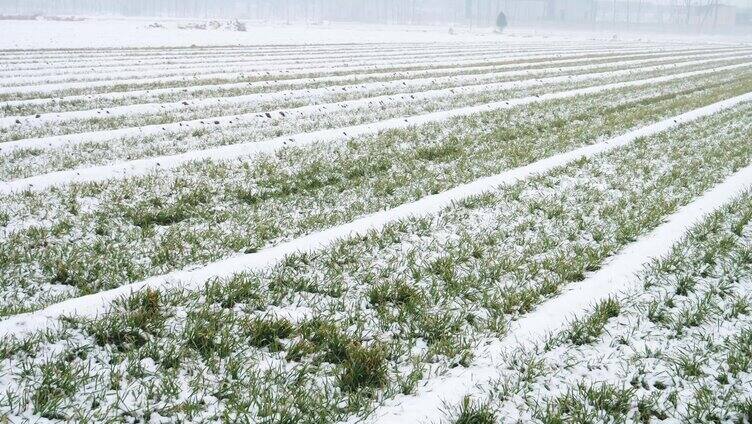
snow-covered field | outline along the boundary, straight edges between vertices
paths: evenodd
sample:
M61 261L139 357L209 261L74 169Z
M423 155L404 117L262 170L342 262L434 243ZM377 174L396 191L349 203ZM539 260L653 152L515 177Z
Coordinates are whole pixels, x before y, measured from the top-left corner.
M264 422L273 423L752 422L752 45L741 39L658 38L517 30L501 35L479 30L449 33L430 27L310 27L250 28L248 32L180 30L169 20L164 27L147 29L148 20L89 20L81 22L1 22L0 65L0 416L11 422Z

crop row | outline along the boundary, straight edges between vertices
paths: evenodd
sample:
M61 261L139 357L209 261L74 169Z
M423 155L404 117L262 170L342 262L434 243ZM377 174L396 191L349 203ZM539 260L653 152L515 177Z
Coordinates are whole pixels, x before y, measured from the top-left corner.
M679 422L743 422L752 416L752 402L749 391L752 380L752 194L748 191L697 226L667 256L654 261L640 274L641 288L597 304L591 314L575 321L563 332L553 335L535 350L511 354L500 367L503 376L492 384L493 388L484 399L468 400L458 407L454 419L456 423L526 422L645 422L669 420Z
M386 45L368 44L333 45L320 48L306 49L306 46L295 45L279 49L241 48L229 49L220 47L211 49L197 48L159 52L156 54L144 55L137 52L129 53L127 49L116 53L93 49L83 54L47 54L38 50L35 55L26 55L20 58L10 54L3 55L0 65L8 69L16 69L21 66L30 69L41 68L48 64L52 66L95 66L99 64L127 65L133 63L156 64L167 62L175 64L197 62L205 59L220 60L227 58L242 57L275 59L297 57L303 59L339 54L344 55L357 55L369 52L386 55L403 51L424 51L429 49L433 51L463 49L469 50L487 48L494 45L498 50L514 52L526 50L534 51L554 47L562 48L562 44L544 45L540 43L505 45L494 43L483 42L479 43L444 44L440 43L413 43ZM576 45L565 45L574 49L599 47L593 43L583 43ZM626 46L622 43L608 47L613 48Z
M221 93L249 94L271 90L303 88L316 83L313 87L322 87L337 83L373 82L388 79L408 79L416 77L424 77L450 75L460 68L470 72L479 72L495 69L531 69L562 64L575 64L583 60L592 60L600 62L621 58L641 58L660 57L665 53L625 54L604 54L568 55L557 58L530 56L521 60L488 61L457 61L416 69L398 71L390 68L376 69L369 74L355 69L349 73L319 74L308 74L306 78L292 75L277 79L280 75L269 74L262 80L223 83L219 81L207 82L200 78L195 80L193 85L184 87L174 87L154 88L142 90L135 88L121 87L121 91L102 92L97 94L68 95L64 92L58 92L59 96L52 98L46 97L6 101L3 108L10 115L24 115L22 112L10 113L20 107L40 107L39 112L48 112L72 110L91 103L102 102L102 107L121 106L131 104L175 100L189 100L193 98L216 97ZM182 95L188 97L174 97Z
M571 282L581 280L621 248L661 223L664 217L741 167L749 166L752 149L746 142L752 129L743 119L752 106L746 105L663 134L641 140L607 154L471 198L432 217L405 220L368 235L341 241L319 253L290 255L271 270L210 282L201 291L142 291L119 303L109 314L96 318L65 318L57 329L2 343L5 397L0 398L0 406L12 416L42 416L53 420L156 419L184 420L249 419L279 422L329 422L368 413L377 401L414 390L416 385L450 368L472 364L471 349L478 338L504 334L509 320L521 316Z
M414 84L417 80L430 78L439 79L462 76L467 77L501 72L534 73L562 73L571 68L587 66L593 69L610 65L617 66L622 62L629 61L636 65L640 63L652 63L714 57L746 53L742 50L722 52L691 52L686 54L658 53L596 56L592 55L583 58L501 63L483 62L464 66L400 72L385 72L300 79L212 85L196 85L191 87L130 92L109 93L93 96L75 96L57 99L32 99L28 101L6 102L3 108L8 118L18 119L24 123L32 123L40 117L60 119L68 112L99 109L100 113L107 111L111 114L117 112L114 108L127 106L147 104L166 104L172 103L194 107L200 102L213 101L246 95L274 93L292 89L298 92L320 89L342 90L355 85L395 82Z
M354 49L345 49L341 51L324 51L311 55L301 56L288 53L282 53L271 55L254 55L242 52L222 55L205 54L181 57L123 58L114 61L102 60L48 60L43 62L10 64L0 68L0 72L3 76L10 75L52 75L52 71L57 71L61 74L75 73L89 69L105 73L109 70L155 70L173 68L177 70L205 65L209 68L218 64L230 65L239 63L256 64L285 64L292 65L304 63L318 64L327 62L342 62L346 57L354 60L371 59L386 59L399 61L403 58L416 56L435 57L448 57L454 54L501 53L511 56L532 55L561 52L574 53L590 52L645 51L689 51L707 49L709 46L652 46L616 45L602 46L589 44L565 46L537 44L533 46L523 47L516 45L480 44L482 45L456 45L439 49L431 45L422 45L393 50L371 49L365 46ZM737 46L713 46L720 51L739 47Z
M79 184L37 192L26 192L1 197L0 214L5 217L3 242L0 246L0 270L6 277L2 288L8 312L37 307L65 297L76 296L122 285L151 276L245 252L253 252L275 243L349 221L361 215L388 208L589 143L594 143L632 128L749 91L749 79L702 87L688 86L654 87L645 92L619 90L602 94L474 115L469 117L352 140L346 143L327 143L298 148L291 147L250 161L196 162L168 172L155 172L141 177L97 183Z
M151 48L105 48L50 50L43 49L25 50L4 50L0 64L11 65L17 63L39 63L43 61L61 62L69 59L73 61L88 60L129 60L133 58L144 60L167 60L208 56L217 57L228 55L243 55L274 56L297 53L301 56L339 52L355 52L367 49L386 52L404 49L419 48L425 46L433 46L436 50L455 47L459 44L468 48L495 45L500 48L511 47L522 49L534 49L544 47L555 47L560 49L584 47L605 47L601 40L578 40L574 41L552 40L547 41L518 39L502 45L494 41L463 42L401 43L359 43L284 45L218 46L167 47ZM658 43L642 42L639 46L655 48L679 47L692 48L692 44L682 43ZM608 43L607 47L612 48L634 46L634 42L629 41L617 42Z
M592 88L596 91L609 89L608 85L595 86L586 78L579 82L568 81L541 85L538 81L514 83L500 83L497 91L485 86L438 90L391 98L391 96L342 102L326 106L303 107L248 115L244 117L216 118L210 121L184 122L176 124L82 134L49 139L42 139L13 142L15 149L8 149L9 144L1 148L0 173L3 178L15 179L96 165L113 166L118 162L153 157L167 161L180 159L175 154L192 151L212 153L211 147L250 146L247 152L252 152L257 141L268 143L256 147L263 149L286 143L295 144L297 135L307 133L315 135L315 131L333 131L338 128L344 129L342 135L347 136L347 126L358 125L366 127L402 117L419 117L426 113L434 113L440 121L443 111L459 111L461 107L480 106L501 98L512 102L522 97L565 93L569 90ZM717 88L720 83L738 87L747 81L748 70L727 68L726 72L709 68L700 71L709 88ZM674 73L665 77L669 80L676 78L679 82L672 85L681 91L681 86L698 86L702 90L700 77ZM598 82L609 84L624 84L641 81L631 75L625 79L613 77ZM657 88L663 87L666 81L650 81ZM99 173L106 176L106 171L99 169ZM250 154L243 151L239 151L241 156Z
M211 58L203 60L180 63L175 61L151 63L151 64L138 61L131 63L106 64L80 67L48 67L20 70L0 70L0 78L10 79L31 77L33 78L54 76L79 78L93 71L98 73L128 78L139 71L141 76L175 75L187 72L203 72L218 68L232 68L241 65L243 69L255 70L282 69L296 69L305 63L314 68L324 65L353 64L357 65L389 63L415 59L431 60L440 58L485 56L486 55L529 53L497 46L487 46L480 48L457 46L438 51L427 47L408 49L391 53L366 50L346 55L339 53L302 58L288 55L277 57L259 57L243 55L233 56L221 59Z
M477 51L459 51L452 54L446 54L442 52L429 52L424 54L406 55L399 55L391 57L381 57L377 56L370 58L353 59L342 57L335 59L308 62L294 62L241 61L236 64L227 64L220 66L211 62L183 68L170 67L139 70L124 70L106 71L99 73L76 73L68 74L64 72L40 75L4 76L0 82L1 87L12 87L22 85L40 85L57 83L94 82L118 79L144 78L181 77L192 77L198 74L230 73L253 74L260 74L268 72L289 72L313 69L334 69L348 66L359 67L402 66L421 65L427 63L451 60L479 60L486 57L497 60L509 56L526 56L527 53L512 54L489 48Z
M211 120L220 117L240 116L268 111L296 109L306 106L313 108L328 106L332 103L357 100L385 103L400 101L409 95L414 96L403 101L416 100L417 95L420 101L436 97L448 97L454 94L482 93L523 86L532 86L570 82L577 83L620 77L635 78L644 75L648 77L665 74L668 69L675 73L748 63L748 57L740 56L701 58L678 63L672 60L647 66L643 63L619 63L615 65L571 67L553 71L545 70L538 72L507 72L419 79L411 81L396 81L336 87L319 90L311 89L267 95L254 95L225 98L208 99L196 102L196 107L187 107L182 103L170 105L155 105L140 113L133 105L122 110L78 112L67 118L63 117L64 125L60 125L57 119L31 119L25 123L13 118L0 120L0 143L26 139L153 125L159 125L200 119Z
M236 64L228 63L223 66L210 61L185 67L162 67L158 66L145 69L123 70L119 68L109 71L83 73L79 72L69 74L64 71L37 75L2 76L0 86L7 90L15 86L75 83L86 82L93 83L111 80L136 78L140 79L151 78L192 77L199 75L224 74L228 75L240 73L250 75L272 72L284 73L304 71L310 69L364 68L370 68L388 66L420 66L434 62L443 62L449 60L472 60L476 61L485 59L522 58L537 54L537 51L512 51L492 46L479 49L459 49L454 52L428 50L422 53L387 55L367 55L360 58L343 56L328 59L304 61L297 60L276 62L268 60L255 60L247 57L245 61L239 60ZM585 49L571 48L572 53L579 51L587 52L610 51L609 49ZM553 54L557 52L547 46L539 51L544 54ZM639 51L633 48L626 51Z
M461 60L441 60L430 63L401 64L395 63L378 66L350 66L333 68L329 67L314 69L290 70L274 72L228 73L206 73L188 77L181 76L154 78L113 79L94 82L77 82L29 85L13 87L0 87L0 100L15 101L40 97L58 98L76 95L87 95L136 90L149 90L169 88L187 88L197 85L210 85L234 83L249 83L261 81L273 81L307 78L316 78L374 73L375 72L397 72L421 70L429 70L437 68L458 68L474 65L516 63L532 62L538 60L554 60L568 58L578 58L602 54L636 54L644 51L636 49L626 49L617 51L587 50L580 52L548 52L529 54L508 55L503 58L492 60L480 58Z

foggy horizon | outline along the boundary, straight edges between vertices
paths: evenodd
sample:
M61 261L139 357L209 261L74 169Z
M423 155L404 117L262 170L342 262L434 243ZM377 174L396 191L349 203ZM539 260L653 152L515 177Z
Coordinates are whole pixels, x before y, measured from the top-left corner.
M373 24L492 26L500 12L505 14L511 27L522 25L602 29L659 29L667 31L700 32L746 32L750 27L750 7L752 0L710 0L702 1L684 0L407 0L224 0L206 1L148 0L132 1L110 0L0 0L0 14L6 19L32 19L43 16L103 16L155 18L214 19L235 19L293 24L319 24L331 22L347 22Z

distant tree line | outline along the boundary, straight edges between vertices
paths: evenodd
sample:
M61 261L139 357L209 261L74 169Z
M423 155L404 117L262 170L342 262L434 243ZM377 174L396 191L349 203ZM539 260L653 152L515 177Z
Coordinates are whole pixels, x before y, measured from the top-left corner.
M105 15L215 18L241 18L261 20L322 22L320 21L345 21L383 23L417 23L466 22L476 24L494 24L498 14L510 0L0 0L0 14L39 14L82 15L86 14Z

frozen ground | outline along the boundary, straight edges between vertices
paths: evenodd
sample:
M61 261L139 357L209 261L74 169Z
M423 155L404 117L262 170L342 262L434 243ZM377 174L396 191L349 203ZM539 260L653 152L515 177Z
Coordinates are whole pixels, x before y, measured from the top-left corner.
M0 56L0 393L0 416L12 422L332 422L417 423L566 422L749 422L752 418L751 253L752 219L752 46L740 39L598 34L513 29L501 36L480 29L451 36L442 27L250 26L248 32L178 29L184 22L160 20L166 28L146 29L155 20L99 19L80 22L0 22L5 49Z

